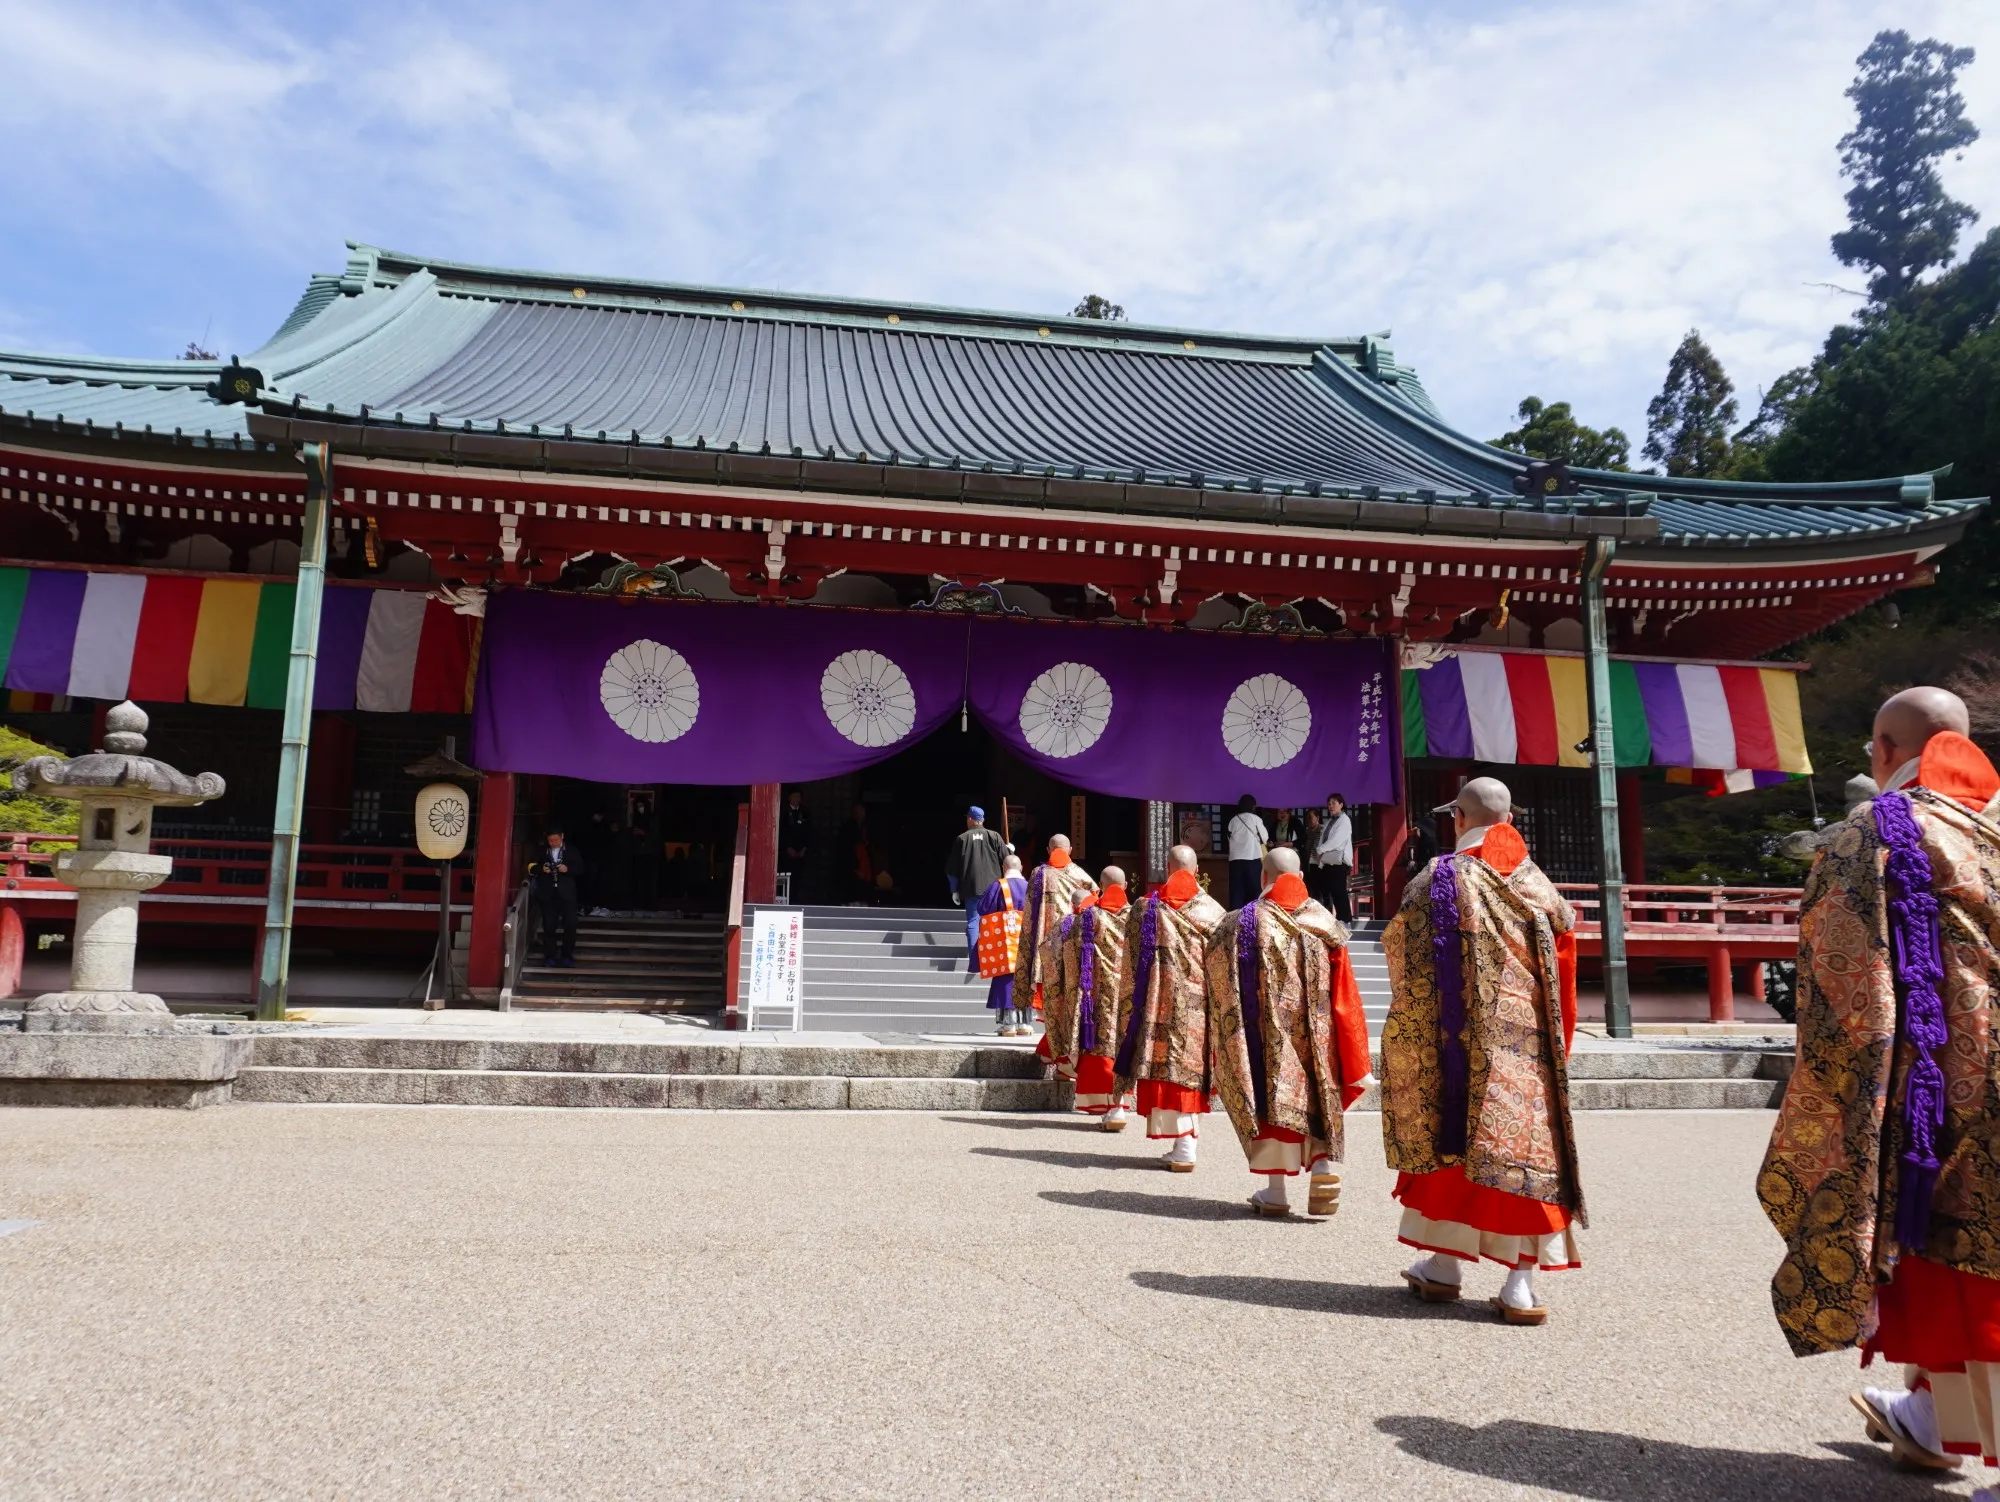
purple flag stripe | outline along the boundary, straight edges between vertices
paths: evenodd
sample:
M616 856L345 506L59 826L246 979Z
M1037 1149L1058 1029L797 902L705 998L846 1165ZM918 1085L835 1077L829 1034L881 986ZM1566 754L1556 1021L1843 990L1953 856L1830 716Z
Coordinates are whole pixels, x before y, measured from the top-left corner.
M34 570L31 575L18 630L7 669L5 685L8 689L34 693L68 694L74 644L88 580L86 572L65 570Z
M356 708L356 685L373 591L367 588L327 588L323 601L314 687L314 710L343 711Z
M1633 663L1633 668L1647 719L1655 765L1690 767L1695 765L1692 735L1676 666L1671 663Z
M1434 757L1471 758L1474 752L1470 722L1459 658L1452 655L1415 674L1423 705L1429 756Z

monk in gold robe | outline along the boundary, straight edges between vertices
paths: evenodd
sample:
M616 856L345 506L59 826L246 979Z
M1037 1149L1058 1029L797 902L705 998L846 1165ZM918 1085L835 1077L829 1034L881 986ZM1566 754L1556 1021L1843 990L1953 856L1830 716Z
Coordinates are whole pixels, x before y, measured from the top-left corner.
M1362 1001L1346 949L1347 931L1325 908L1308 897L1295 850L1279 847L1266 852L1261 868L1266 888L1250 904L1225 916L1209 938L1205 959L1211 1081L1230 1116L1253 1173L1266 1176L1266 1184L1249 1198L1254 1212L1275 1217L1289 1216L1288 1180L1305 1168L1310 1173L1308 1214L1329 1216L1337 1210L1340 1186L1338 1166L1344 1159L1343 1110L1362 1094L1372 1070Z
M1048 840L1048 857L1028 878L1028 899L1018 948L1013 997L1018 1008L1045 1011L1043 991L1048 956L1061 921L1073 912L1078 898L1095 887L1089 876L1071 857L1071 841L1065 834L1055 834ZM1054 1063L1046 1033L1037 1048L1037 1054L1046 1061Z
M1494 1307L1509 1324L1543 1324L1548 1314L1534 1294L1533 1273L1579 1266L1572 1226L1585 1224L1568 1090L1567 1060L1576 1016L1574 912L1532 860L1511 821L1512 795L1496 778L1469 781L1452 806L1457 848L1435 859L1406 887L1402 905L1383 933L1393 999L1383 1033L1382 1120L1388 1166L1399 1172L1394 1196L1405 1206L1398 1239L1429 1254L1402 1275L1426 1303L1459 1299L1463 1265L1487 1257L1510 1270Z
M1148 1138L1173 1142L1164 1162L1171 1172L1192 1172L1196 1163L1199 1116L1207 1111L1207 1030L1205 958L1209 938L1227 914L1199 885L1197 852L1179 844L1169 851L1169 877L1159 890L1129 911L1123 1007L1124 1021L1114 1067L1120 1092L1136 1090L1136 1109L1146 1117Z
M1803 894L1799 941L1796 1062L1758 1181L1759 1199L1787 1246L1772 1285L1777 1319L1795 1353L1804 1355L1853 1347L1907 1367L1907 1390L1864 1389L1855 1399L1870 1434L1908 1464L1947 1470L1966 1454L2000 1462L2000 1046L1996 1046L1993 999L2000 984L2000 772L1968 738L1963 701L1939 688L1915 688L1892 697L1878 711L1869 748L1879 794L1854 810L1821 847Z
M1114 1078L1114 1061L1122 1031L1122 1005L1129 992L1126 982L1128 900L1122 868L1105 867L1097 895L1085 897L1060 927L1053 988L1046 986L1049 1049L1074 1079L1076 1109L1099 1117L1105 1131L1122 1131L1130 1120L1131 1096Z

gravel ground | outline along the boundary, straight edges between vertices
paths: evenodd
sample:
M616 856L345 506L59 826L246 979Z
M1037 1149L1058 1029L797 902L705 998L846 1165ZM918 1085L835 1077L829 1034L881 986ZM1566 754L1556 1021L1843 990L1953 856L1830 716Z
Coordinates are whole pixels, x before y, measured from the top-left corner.
M1968 1479L1932 1483L1891 1470L1844 1401L1860 1379L1851 1359L1792 1360L1770 1316L1764 1285L1778 1254L1750 1187L1771 1117L1764 1113L1595 1113L1579 1124L1595 1227L1583 1237L1585 1269L1541 1280L1552 1321L1540 1330L1503 1327L1483 1305L1424 1309L1405 1294L1374 1116L1356 1117L1345 1207L1331 1223L1256 1221L1239 1202L1253 1185L1220 1118L1201 1172L1169 1176L1137 1133L1106 1137L1081 1118L238 1106L198 1112L0 1110L0 1497L1150 1497L1884 1499L1963 1495ZM1499 1286L1490 1266L1467 1284L1482 1299Z

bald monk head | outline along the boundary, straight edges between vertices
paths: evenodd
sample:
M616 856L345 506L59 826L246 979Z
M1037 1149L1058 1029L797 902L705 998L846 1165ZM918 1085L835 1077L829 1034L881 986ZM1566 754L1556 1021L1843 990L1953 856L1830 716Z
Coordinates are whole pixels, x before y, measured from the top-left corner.
M1899 769L1909 761L1920 756L1926 744L1936 735L1949 731L1964 735L1969 734L1969 719L1964 701L1951 691L1932 686L1917 686L1904 690L1883 702L1875 717L1871 742L1871 773L1878 787L1886 787Z
M1104 868L1100 876L1101 885L1107 888L1112 886L1125 887L1126 875L1122 868L1113 865Z
M1191 847L1183 844L1171 847L1168 858L1169 870L1198 871L1199 859L1197 852Z
M1058 833L1051 836L1047 847L1050 852L1061 850L1067 852L1071 847L1071 841L1067 835Z
M1267 885L1286 875L1297 875L1301 869L1300 859L1296 851L1288 847L1271 847L1263 857L1263 870Z
M1461 836L1473 829L1511 821L1512 800L1509 788L1495 777L1478 777L1467 782L1457 795L1453 811L1455 835Z
M1022 858L1017 854L1009 853L1003 861L1003 876L1014 876L1022 874L1023 870Z

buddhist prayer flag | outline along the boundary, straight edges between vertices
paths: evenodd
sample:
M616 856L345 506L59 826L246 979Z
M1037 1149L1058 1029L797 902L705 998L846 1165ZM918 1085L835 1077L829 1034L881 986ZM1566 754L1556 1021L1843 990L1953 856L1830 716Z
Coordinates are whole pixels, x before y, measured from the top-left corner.
M0 676L13 710L36 707L29 695L281 708L284 702L296 592L295 584L176 575L0 567ZM416 591L332 586L325 595L315 687L314 708L461 713L468 709L476 622Z
M1739 773L1742 784L1810 773L1794 670L1757 664L1718 665L1612 660L1611 671L1616 764ZM1404 755L1532 765L1589 766L1585 744L1590 734L1585 665L1582 657L1523 652L1448 649L1405 669L1403 677Z

